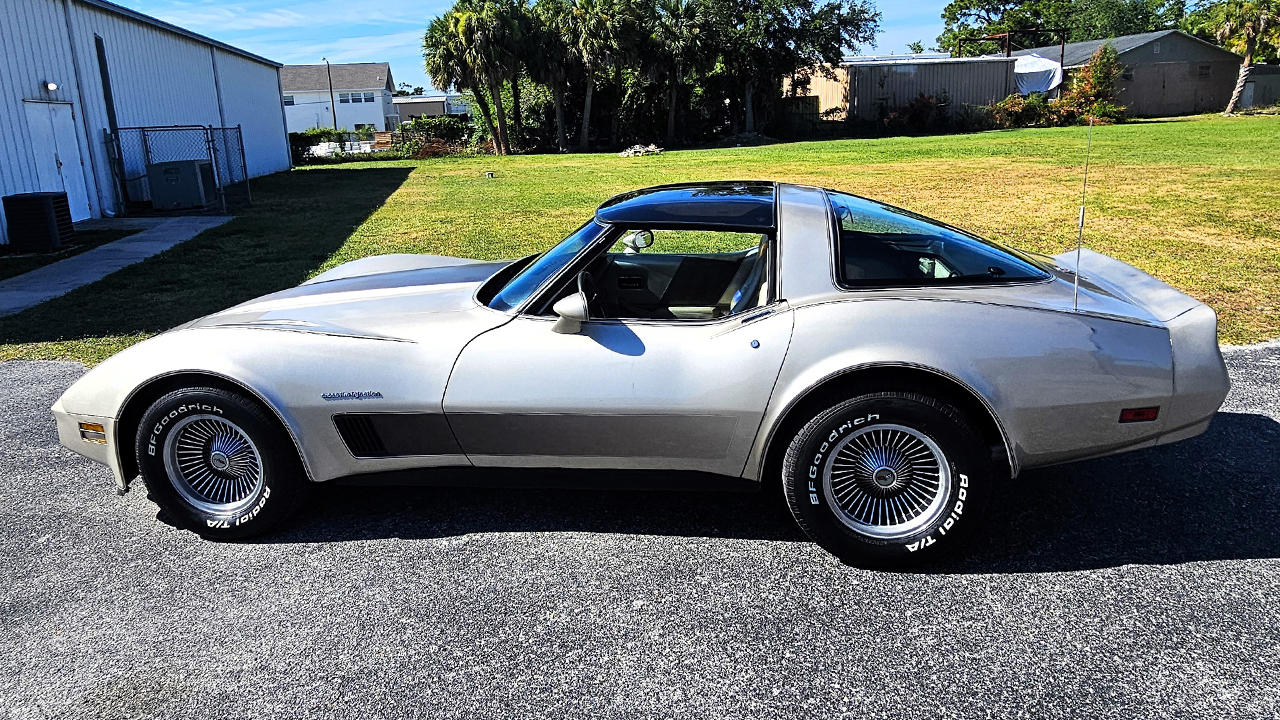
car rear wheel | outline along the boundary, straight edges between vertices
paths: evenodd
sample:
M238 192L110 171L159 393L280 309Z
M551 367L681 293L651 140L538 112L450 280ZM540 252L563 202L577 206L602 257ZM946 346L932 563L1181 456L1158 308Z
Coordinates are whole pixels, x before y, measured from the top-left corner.
M793 516L810 537L846 562L864 567L904 567L935 558L959 546L975 526L990 489L993 475L989 457L977 431L956 408L930 397L910 392L884 392L864 395L842 402L815 416L793 437L783 463L784 490Z
M173 391L156 400L144 414L136 439L137 463L151 499L178 525L213 539L234 539L260 534L282 523L304 501L310 486L290 438L258 403L223 389L196 387Z

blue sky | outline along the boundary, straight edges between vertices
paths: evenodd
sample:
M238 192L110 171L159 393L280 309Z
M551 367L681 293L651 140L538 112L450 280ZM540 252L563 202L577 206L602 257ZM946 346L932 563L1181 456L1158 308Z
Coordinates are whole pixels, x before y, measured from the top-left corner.
M425 86L429 83L421 68L420 39L428 21L452 5L450 0L398 0L386 4L343 0L113 0L128 7L285 64L319 63L324 56L332 62L390 62L394 81ZM942 29L940 14L946 0L883 0L877 4L882 16L882 28L874 53L906 53L906 43L922 39L928 48Z

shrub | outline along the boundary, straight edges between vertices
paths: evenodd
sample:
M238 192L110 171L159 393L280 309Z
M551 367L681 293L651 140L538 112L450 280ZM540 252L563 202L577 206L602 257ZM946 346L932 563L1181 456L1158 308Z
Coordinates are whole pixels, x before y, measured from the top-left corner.
M442 141L446 143L455 144L465 142L469 135L470 128L468 123L458 118L446 116L429 117L421 116L401 125L400 131L409 134L419 135L425 138Z
M1089 62L1072 76L1070 85L1056 100L1048 101L1042 94L1034 93L1025 98L1015 93L990 106L993 123L1000 128L1049 126L1062 126L1087 123L1091 120L1097 124L1109 124L1123 121L1126 109L1115 101L1115 82L1124 69L1115 50L1108 45L1103 45L1094 53Z
M945 95L940 98L921 92L904 106L889 111L885 116L883 122L886 127L893 128L924 130L932 129L945 122L945 108L949 99Z

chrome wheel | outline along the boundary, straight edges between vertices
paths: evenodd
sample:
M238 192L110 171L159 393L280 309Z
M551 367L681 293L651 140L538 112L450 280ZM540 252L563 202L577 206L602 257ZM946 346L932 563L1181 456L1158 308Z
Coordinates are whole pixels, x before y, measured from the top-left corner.
M931 524L944 512L951 485L950 467L941 449L926 435L904 425L882 424L863 428L840 440L829 454L823 470L823 488L828 502L844 525L859 533L879 539L890 539L907 536Z
M221 417L210 415L197 415L184 418L176 424L165 439L163 452L166 471L176 490L191 505L210 514L232 514L253 502L263 484L262 460L257 448L249 437L241 428Z

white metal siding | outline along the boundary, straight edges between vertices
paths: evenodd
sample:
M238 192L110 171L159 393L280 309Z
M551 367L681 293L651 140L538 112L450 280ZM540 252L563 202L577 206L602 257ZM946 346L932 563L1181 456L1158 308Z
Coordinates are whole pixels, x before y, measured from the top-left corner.
M241 125L249 176L253 177L286 170L290 168L290 155L285 130L282 103L278 80L279 69L215 48L222 95L226 126Z
M5 128L0 144L0 196L18 193L58 189L41 187L37 173L33 142L28 126L25 100L70 102L74 109L81 156L86 165L82 170L90 190L91 211L96 215L99 211L93 191L94 183L89 171L89 148L83 136L84 125L70 48L66 40L66 26L61 3L56 0L0 0L0 127ZM3 212L0 207L0 242L7 242ZM44 89L45 82L55 82L60 88L51 93Z
M77 0L0 0L0 128L0 195L41 190L33 154L47 149L35 147L28 129L24 101L64 101L72 105L91 210L95 217L117 205L103 134L108 124L95 47L95 33L104 39L119 125L123 127L186 124L243 126L246 160L251 177L289 168L287 142L280 106L278 68L169 30ZM4 218L0 209L0 242L6 242ZM51 94L44 89L44 83L52 81L60 88ZM215 82L215 53L221 78ZM219 106L219 84L223 92Z

